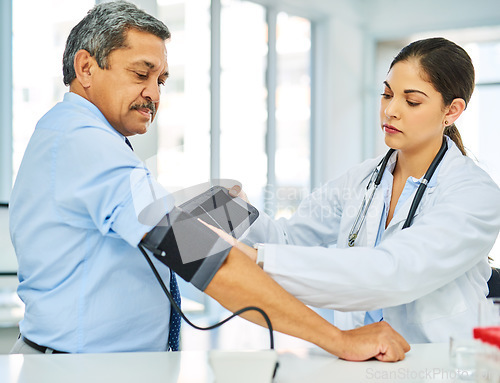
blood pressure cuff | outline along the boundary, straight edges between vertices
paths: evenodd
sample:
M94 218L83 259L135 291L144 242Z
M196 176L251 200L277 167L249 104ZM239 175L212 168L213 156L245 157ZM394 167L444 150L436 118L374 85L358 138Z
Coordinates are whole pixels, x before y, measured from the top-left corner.
M154 256L185 280L191 283L203 292L225 260L230 250L231 246L214 232L199 221L197 217L187 212L181 208L175 207L149 232L141 242L141 245L152 252Z

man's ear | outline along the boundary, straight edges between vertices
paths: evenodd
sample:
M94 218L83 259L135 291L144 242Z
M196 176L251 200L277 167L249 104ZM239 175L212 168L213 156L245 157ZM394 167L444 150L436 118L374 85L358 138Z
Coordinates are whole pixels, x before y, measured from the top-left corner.
M448 108L447 107L448 110L444 117L446 122L445 125L450 125L455 122L465 109L466 105L465 101L461 98L457 98L452 101L452 102Z
M91 74L97 64L95 60L88 51L82 49L78 51L75 55L74 62L74 67L77 81L79 82L83 88L88 88L91 84Z

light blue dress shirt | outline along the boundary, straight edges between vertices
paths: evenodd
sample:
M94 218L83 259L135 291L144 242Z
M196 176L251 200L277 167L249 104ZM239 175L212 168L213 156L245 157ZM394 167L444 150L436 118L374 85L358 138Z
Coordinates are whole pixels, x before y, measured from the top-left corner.
M10 200L10 222L11 236L19 263L19 295L26 307L25 315L20 324L21 333L35 343L58 350L76 353L93 352L159 351L166 350L169 325L170 306L147 263L137 247L143 235L149 231L171 207L168 194L154 179L141 161L124 142L124 137L111 126L95 105L73 93L68 94L39 121L26 150ZM152 257L163 279L169 281L169 269ZM158 200L149 216L140 215L145 207Z
M388 162L379 187L384 194L384 205L380 222L375 243L375 248L379 244L385 231L385 228L391 201L393 182L393 173L397 160L397 156L393 155ZM398 200L395 209L394 216L399 209L417 190L423 178L417 179L410 176L406 182L403 190ZM383 318L383 309L366 312L364 323L366 325L372 323L381 321ZM441 162L437 168L427 187L434 187L436 183L437 175L441 166Z

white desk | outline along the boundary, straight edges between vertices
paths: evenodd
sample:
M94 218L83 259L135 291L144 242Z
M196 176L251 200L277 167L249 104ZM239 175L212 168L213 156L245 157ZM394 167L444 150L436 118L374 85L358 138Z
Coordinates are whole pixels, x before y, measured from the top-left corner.
M0 383L107 383L214 383L212 370L208 364L206 352L185 351L174 353L133 353L99 354L19 355L0 355ZM450 366L447 344L414 345L404 361L396 363L384 363L376 361L360 362L349 362L341 360L317 350L305 350L279 351L280 366L274 382L280 383L367 382L453 382L461 378Z

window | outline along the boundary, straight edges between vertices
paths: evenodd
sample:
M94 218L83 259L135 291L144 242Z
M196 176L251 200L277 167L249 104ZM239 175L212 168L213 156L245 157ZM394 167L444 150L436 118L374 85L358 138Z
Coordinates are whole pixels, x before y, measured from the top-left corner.
M310 190L311 176L310 161L311 151L311 24L309 20L284 13L279 13L277 20L277 38L276 42L277 58L276 130L276 216L290 216Z
M157 0L156 7L157 16L168 24L173 36L167 47L171 74L163 95L157 122L158 142L156 164L159 181L171 191L206 181L211 177L232 178L241 181L252 203L273 215L290 215L311 185L311 22L307 19L276 11L251 1L231 0L216 1L204 0ZM94 0L84 0L75 5L61 0L54 0L49 8L46 3L32 0L12 1L12 28L13 32L12 55L12 119L5 117L8 125L12 124L12 136L3 134L13 145L2 148L2 155L12 160L12 170L4 170L2 180L11 179L11 184L3 187L2 199L7 199L27 144L37 122L53 105L61 100L67 89L62 82L61 63L65 42L70 30L94 4ZM220 40L214 40L210 28L220 28ZM33 75L33 61L35 57L45 57L37 61L36 82ZM220 87L219 95L214 94L217 81ZM218 17L210 18L218 5ZM219 112L218 120L213 118L214 110ZM136 0L139 7L144 1Z
M158 135L158 153L157 162L159 182L171 192L191 185L207 182L210 177L210 0L188 0L182 1L158 0L158 17L167 24L172 36L167 46L169 68L170 76L163 91L157 123Z
M12 150L13 180L16 175L26 147L38 120L51 108L58 102L62 100L64 93L69 89L63 84L62 75L62 60L66 39L72 27L85 16L87 12L95 2L91 0L85 0L74 3L62 0L52 0L50 7L46 2L33 0L17 0L13 2L13 46L12 50L13 72L13 110L12 133Z
M486 170L500 186L500 154L496 148L500 138L500 133L496 127L497 116L495 112L497 107L497 102L500 98L500 73L498 69L500 65L500 40L468 43L463 45L473 60L476 73L476 86L466 112L457 123L461 130L464 141L471 156L477 159L478 164Z
M250 1L232 0L214 1L202 0L158 0L158 15L168 26L173 35L167 47L171 74L162 96L161 111L158 116L158 179L169 191L208 181L210 177L235 179L241 183L251 202L260 209L281 216L293 213L304 194L310 190L311 102L311 22L307 19L275 11Z
M500 73L498 69L500 65L500 35L498 40L470 42L463 45L473 60L476 73L476 87L467 109L467 113L463 114L457 122L470 157L476 160L479 166L486 170L500 187L500 153L497 148L500 137L500 133L498 129L496 111L498 107L497 102L500 98ZM500 236L490 254L496 267L500 267Z
M310 187L311 101L311 22L306 19L272 10L250 1L232 0L157 0L158 17L166 23L173 35L167 46L170 76L163 91L157 123L158 139L157 167L159 180L169 191L208 181L211 177L235 179L241 183L251 202L259 209L281 216L291 214ZM179 279L184 298L184 308L191 312L201 310L195 303L203 303L201 313L215 320L221 313L219 304ZM190 331L184 334L184 344L190 344ZM197 333L193 344L199 345L201 335Z
M222 2L221 17L221 101L220 105L221 135L220 172L221 177L235 179L242 183L244 189L252 203L261 208L265 205L265 190L267 182L267 156L265 147L267 126L267 101L266 74L268 58L266 12L264 7L254 3L235 0L226 0Z

